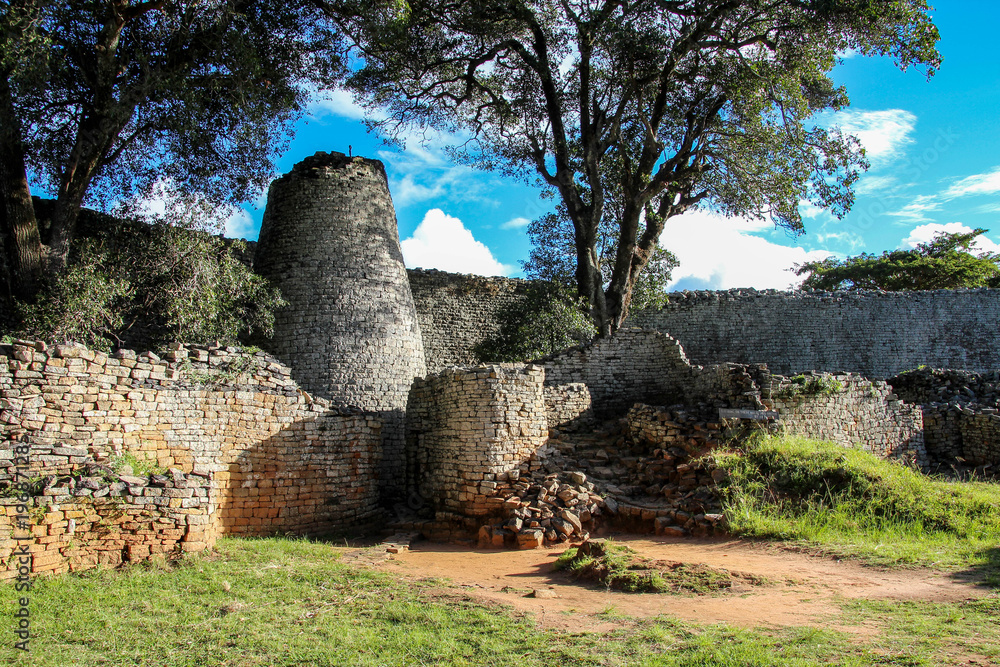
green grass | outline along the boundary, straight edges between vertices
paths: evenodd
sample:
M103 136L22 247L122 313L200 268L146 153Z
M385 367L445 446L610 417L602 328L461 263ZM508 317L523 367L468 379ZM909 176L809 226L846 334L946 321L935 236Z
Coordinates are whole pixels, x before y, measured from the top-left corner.
M330 544L273 538L256 540L221 539L216 554L192 556L174 565L148 565L36 579L30 606L34 633L30 655L14 650L12 634L0 642L0 664L48 667L145 666L164 667L370 665L641 665L671 667L720 666L918 665L967 664L963 652L995 656L998 602L995 598L962 609L907 607L904 616L895 616L892 606L870 603L861 613L880 616L884 625L900 628L887 648L880 639L867 643L835 631L812 628L768 629L735 629L724 626L699 626L667 618L631 619L610 608L594 615L595 623L614 619L622 628L608 633L578 634L537 630L531 622L501 607L483 605L458 592L445 595L434 590L441 582L409 583L385 573L341 563ZM0 587L0 615L10 620L17 594L9 583Z
M1000 587L1000 484L955 482L930 478L901 464L858 450L792 437L761 436L750 440L741 451L715 455L719 465L730 473L729 482L723 487L724 511L733 534L753 537L800 541L835 553L885 565L915 564L950 569L964 569Z
M642 558L628 546L607 539L600 542L602 554L598 555L581 553L574 546L568 549L557 559L554 568L564 569L578 578L604 584L610 589L630 592L661 593L671 592L680 593L707 594L730 588L731 580L728 574L705 566L685 563L670 563Z

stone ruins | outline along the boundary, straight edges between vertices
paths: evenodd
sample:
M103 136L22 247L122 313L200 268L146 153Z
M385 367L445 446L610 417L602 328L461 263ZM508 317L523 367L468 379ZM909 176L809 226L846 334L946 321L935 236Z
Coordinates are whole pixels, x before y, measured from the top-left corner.
M276 283L289 305L279 313L273 338L260 344L267 352L177 344L158 353L123 350L108 355L70 344L20 341L0 346L0 556L5 563L19 544L30 543L33 572L63 572L206 549L221 535L328 534L376 524L484 547L528 548L576 539L610 526L677 536L726 531L714 487L725 478L704 455L747 427L777 429L863 448L925 468L962 461L981 466L1000 464L1000 294L990 290L888 294L731 292L673 294L663 310L635 314L619 334L525 364L480 364L472 349L497 325L498 310L524 296L526 281L404 269L393 206L381 162L318 152L272 184L253 268Z

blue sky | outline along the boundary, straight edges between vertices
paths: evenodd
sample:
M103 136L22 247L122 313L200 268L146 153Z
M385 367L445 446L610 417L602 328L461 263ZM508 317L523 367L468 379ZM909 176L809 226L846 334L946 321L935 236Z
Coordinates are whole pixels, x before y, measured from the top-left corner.
M1000 251L1000 52L996 48L1000 19L1000 2L939 0L933 17L941 32L942 69L928 81L920 71L901 72L887 59L848 57L834 72L834 79L847 87L852 106L834 121L860 136L873 166L858 184L855 208L841 221L820 210L803 208L807 233L795 239L767 224L696 211L670 221L660 242L682 261L672 280L671 289L788 288L797 278L787 270L795 263L835 255L842 256L912 246L942 230L953 231L982 227L991 230L979 243L982 250ZM540 199L538 188L448 162L437 142L408 141L405 151L388 147L364 130L360 110L345 93L336 92L312 106L311 115L297 126L296 136L277 166L282 173L315 151L343 151L380 159L385 163L399 223L400 236L407 265L470 273L517 276L531 246L524 229L528 221L551 209L552 202ZM263 210L263 199L229 222L229 234L255 240Z

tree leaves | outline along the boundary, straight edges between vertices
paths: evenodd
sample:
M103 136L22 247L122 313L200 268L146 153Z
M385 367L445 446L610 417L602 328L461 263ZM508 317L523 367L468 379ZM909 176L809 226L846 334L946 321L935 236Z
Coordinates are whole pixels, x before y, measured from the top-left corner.
M801 288L821 290L875 290L898 291L988 287L1000 287L1000 254L992 253L971 254L976 238L989 230L978 228L968 233L939 233L929 243L922 243L912 250L896 250L879 255L865 254L840 260L833 258L796 265L795 275L806 275Z

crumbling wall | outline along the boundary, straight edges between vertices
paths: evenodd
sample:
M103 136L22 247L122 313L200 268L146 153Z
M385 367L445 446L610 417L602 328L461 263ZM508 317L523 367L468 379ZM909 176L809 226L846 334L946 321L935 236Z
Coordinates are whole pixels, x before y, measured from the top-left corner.
M24 459L20 454L0 461L5 468L43 455L52 463L58 458L68 459L65 464L74 470L74 474L45 477L7 487L7 495L0 500L0 562L7 565L0 573L0 579L12 579L19 575L22 548L30 553L30 564L22 574L78 571L101 565L115 566L154 557L171 557L183 553L200 551L214 544L215 534L209 527L212 504L209 476L193 473L185 474L175 469L164 475L120 475L107 466L99 465L80 448L56 448L56 452L34 452Z
M773 372L790 375L810 370L855 372L870 378L883 379L921 365L988 372L1000 367L1000 290L970 289L911 292L785 292L743 289L723 291L670 292L669 303L661 309L631 313L626 325L659 330L672 336L682 345L692 363L704 365L727 362L766 364Z
M504 499L492 496L499 478L516 469L544 443L547 433L546 413L542 390L543 372L540 367L520 364L495 365L449 369L414 382L409 399L407 445L407 466L411 489L434 508L437 521L456 520L454 527L457 533L479 527L475 522L462 522L465 517L484 517L498 512Z
M931 462L948 466L953 465L992 466L1000 465L1000 370L983 373L951 369L920 368L889 379L894 390L906 401L922 405L926 446Z
M0 488L33 477L48 480L89 476L81 471L93 464L119 467L134 458L137 463L204 477L207 485L205 543L220 534L268 535L275 532L322 533L349 527L373 518L377 512L381 427L377 416L314 398L301 391L289 375L289 369L266 355L240 352L232 348L177 347L165 358L122 350L113 357L81 347L22 342L0 347L0 461ZM159 494L179 501L182 508L194 501L180 493L154 484L139 494L121 495L126 508L148 504L143 498ZM26 460L15 460L18 446L27 451ZM73 485L71 496L91 495ZM33 507L47 501L36 493Z

